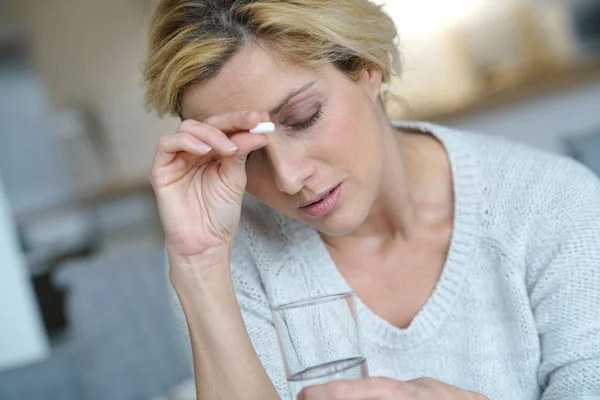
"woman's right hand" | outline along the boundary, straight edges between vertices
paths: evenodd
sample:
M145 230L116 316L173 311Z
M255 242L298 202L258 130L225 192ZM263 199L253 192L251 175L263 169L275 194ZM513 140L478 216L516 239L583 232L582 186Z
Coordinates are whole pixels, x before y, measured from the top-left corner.
M156 195L160 217L164 229L170 263L191 267L201 265L204 258L228 257L234 237L237 231L240 217L242 200L247 180L245 165L247 154L266 145L268 141L264 135L255 135L247 132L259 123L269 121L269 113L253 112L236 112L212 117L202 123L192 120L183 120L175 134L162 137L159 141L151 172L150 179Z

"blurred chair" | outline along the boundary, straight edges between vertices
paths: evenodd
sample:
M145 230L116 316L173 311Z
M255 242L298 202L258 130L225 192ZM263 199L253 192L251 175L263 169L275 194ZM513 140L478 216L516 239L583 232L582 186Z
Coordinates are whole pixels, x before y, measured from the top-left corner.
M55 280L57 285L65 290L67 315L69 321L71 340L65 344L65 348L46 362L0 374L0 398L4 400L71 400L133 400L152 399L163 395L192 376L191 367L169 307L165 266L166 258L163 250L153 250L129 255L114 255L72 262L60 269Z
M584 135L571 136L565 139L565 144L568 154L588 167L600 177L600 127L598 127L596 131L590 134Z

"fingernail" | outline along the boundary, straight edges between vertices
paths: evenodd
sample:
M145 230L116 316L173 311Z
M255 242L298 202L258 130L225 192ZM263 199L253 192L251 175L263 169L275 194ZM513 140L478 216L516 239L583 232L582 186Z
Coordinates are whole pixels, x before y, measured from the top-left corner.
M228 150L234 151L238 149L238 147L230 140L226 138L223 138L221 141L224 147Z
M205 151L207 152L212 150L212 147L207 144L203 142L197 142L196 144L197 148L201 150L201 151Z

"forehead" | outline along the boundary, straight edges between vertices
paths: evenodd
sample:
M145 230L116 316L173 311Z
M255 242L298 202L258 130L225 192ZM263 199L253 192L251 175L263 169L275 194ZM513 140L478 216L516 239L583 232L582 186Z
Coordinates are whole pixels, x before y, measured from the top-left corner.
M216 77L208 81L192 85L184 91L181 104L183 117L203 120L212 115L222 114L234 111L248 110L269 111L273 108L292 91L302 87L310 82L323 79L323 75L313 69L292 64L274 56L258 46L247 46L228 61Z

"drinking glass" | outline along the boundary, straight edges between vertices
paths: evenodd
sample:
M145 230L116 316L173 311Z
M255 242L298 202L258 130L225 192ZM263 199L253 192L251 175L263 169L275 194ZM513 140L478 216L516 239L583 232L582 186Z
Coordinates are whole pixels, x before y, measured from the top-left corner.
M355 307L355 293L350 292L311 298L280 305L272 309L274 323L284 363L291 398L295 399L303 387L344 379L361 379L368 376L366 361L361 345L357 315Z

